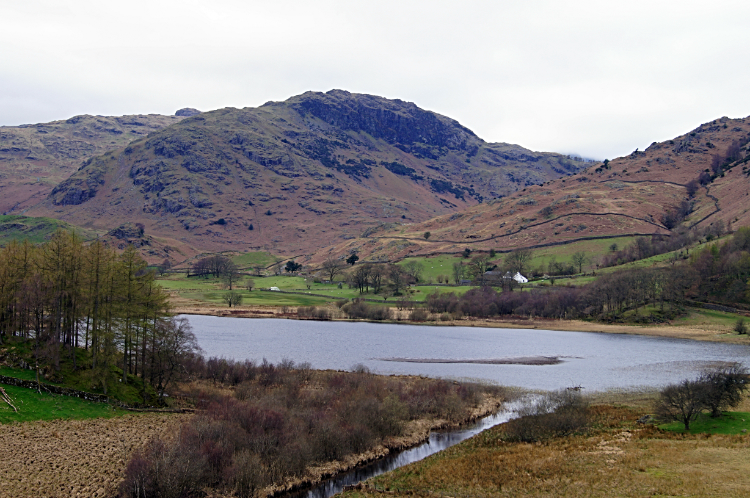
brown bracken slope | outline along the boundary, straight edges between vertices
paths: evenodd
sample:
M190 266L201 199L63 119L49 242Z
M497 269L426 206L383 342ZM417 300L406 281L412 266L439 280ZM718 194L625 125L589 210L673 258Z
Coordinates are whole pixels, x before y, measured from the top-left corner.
M334 243L356 238L380 226L421 222L442 214L454 214L483 201L580 171L588 164L560 154L533 152L516 145L486 143L456 121L399 100L333 90L326 93L308 92L281 102L270 102L258 108L222 109L194 116L137 140L124 148L92 159L53 190L47 200L27 212L32 215L54 217L86 228L111 229L129 221L145 224L146 233L160 237L163 243L193 247L196 251L239 250L266 250L291 256L310 252Z
M582 239L629 235L669 234L671 230L664 224L665 214L686 200L693 210L677 227L704 227L720 225L730 229L750 225L750 157L747 144L750 139L750 118L738 119L721 118L705 124L675 139L653 144L646 149L608 162L595 164L580 173L536 186L530 186L505 198L489 200L458 213L439 217L417 224L404 224L393 229L384 229L318 252L311 260L317 263L330 255L341 256L355 252L368 259L395 259L410 255L459 252L465 249L505 252L522 247L535 247L568 243ZM693 180L697 180L703 172L703 183L691 198L686 187ZM712 162L721 165L718 175L712 168ZM430 232L430 238L425 241L424 232Z
M44 200L53 188L77 170L85 159L123 147L134 140L169 125L180 121L184 117L149 114L112 117L82 115L63 120L40 124L0 127L0 214L22 214L25 209Z

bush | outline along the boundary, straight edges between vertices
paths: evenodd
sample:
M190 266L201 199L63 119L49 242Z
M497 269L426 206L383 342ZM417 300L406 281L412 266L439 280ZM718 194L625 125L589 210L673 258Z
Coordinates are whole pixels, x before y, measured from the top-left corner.
M306 306L301 306L297 308L297 315L301 317L311 318L321 320L331 320L331 313L327 308L323 307L318 308L314 306L304 307Z
M706 408L710 410L713 417L717 417L721 415L721 411L730 408L736 407L742 400L745 391L748 387L747 382L748 370L739 363L732 363L726 366L719 367L703 372L697 381L704 383L703 400Z
M550 393L528 404L519 411L519 418L509 421L504 428L504 440L520 442L534 442L546 439L584 432L588 429L590 418L588 404L578 390L566 389Z
M734 329L734 331L741 335L747 334L747 327L743 318L739 318L735 324Z
M356 299L352 302L344 305L341 309L346 313L349 318L375 320L379 321L392 319L392 314L390 308L375 306L370 306L360 299Z
M422 321L426 321L429 317L429 313L423 308L414 308L409 314L409 320L418 322Z
M197 395L200 413L185 422L174 440L166 442L157 439L133 455L126 468L125 479L120 488L120 497L140 497L253 496L262 488L272 483L280 484L304 473L308 466L366 451L386 438L400 435L407 421L418 418L437 418L456 421L464 419L479 400L481 392L503 393L492 388L433 379L401 379L372 375L364 365L354 365L351 373L312 370L309 364L296 365L289 359L275 365L264 360L261 364L212 358L196 360L190 366L193 377L232 382L240 378L254 377L239 384L231 397L218 390Z

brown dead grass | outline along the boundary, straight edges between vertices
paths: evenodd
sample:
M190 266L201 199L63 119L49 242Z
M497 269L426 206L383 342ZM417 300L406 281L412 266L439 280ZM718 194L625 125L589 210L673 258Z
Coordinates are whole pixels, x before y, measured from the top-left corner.
M139 414L105 419L41 421L20 424L0 425L0 468L0 498L47 497L95 497L114 496L117 487L122 479L126 463L132 452L155 436L168 437L187 416L170 414Z
M554 439L545 443L527 444L502 442L502 428L495 428L437 455L369 481L363 489L347 492L349 496L389 494L401 495L500 496L549 497L554 496L588 497L693 496L711 496L742 497L750 495L750 461L747 457L750 446L750 436L725 436L685 435L663 432L650 426L645 427L635 423L643 410L601 406L595 407L597 426L587 435Z

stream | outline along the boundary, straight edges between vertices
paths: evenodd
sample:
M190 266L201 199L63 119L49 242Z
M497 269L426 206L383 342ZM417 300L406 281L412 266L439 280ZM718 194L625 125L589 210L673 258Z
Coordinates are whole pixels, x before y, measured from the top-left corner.
M328 498L343 491L346 486L350 486L425 458L474 436L485 430L505 422L513 418L516 410L522 401L505 404L503 409L495 414L483 418L473 423L452 431L431 431L428 441L412 448L396 453L328 479L310 489L288 494L283 496L291 498Z

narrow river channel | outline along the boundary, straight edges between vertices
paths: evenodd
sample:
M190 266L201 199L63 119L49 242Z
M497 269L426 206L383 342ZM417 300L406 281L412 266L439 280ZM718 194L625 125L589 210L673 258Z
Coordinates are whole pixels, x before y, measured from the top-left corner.
M354 485L363 481L420 460L461 442L487 429L508 421L515 415L515 410L520 406L520 402L507 403L501 411L454 431L435 431L430 434L428 441L415 447L383 458L366 465L331 478L308 490L290 494L284 496L291 498L328 498L343 491L344 487Z

